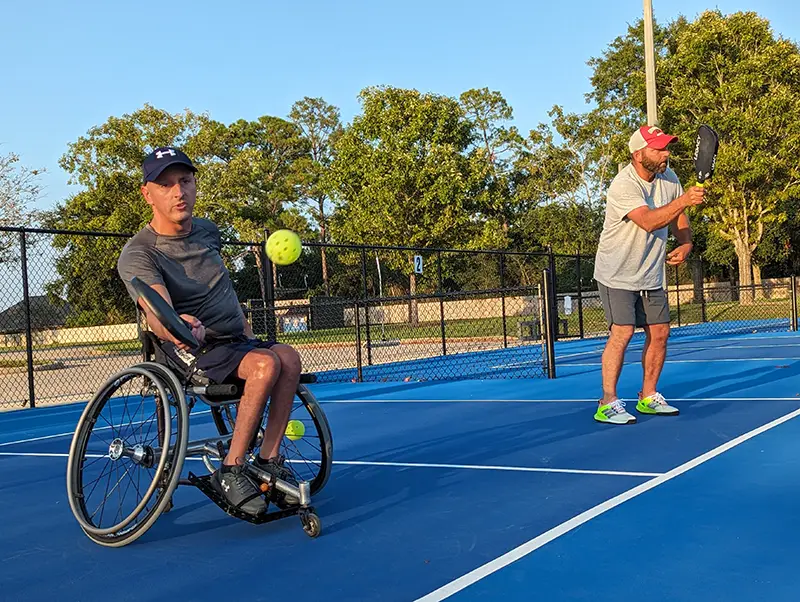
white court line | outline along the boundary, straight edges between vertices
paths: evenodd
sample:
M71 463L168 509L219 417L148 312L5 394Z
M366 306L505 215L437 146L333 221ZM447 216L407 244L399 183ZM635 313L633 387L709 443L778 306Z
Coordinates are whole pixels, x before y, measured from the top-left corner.
M748 357L746 358L718 358L671 360L667 359L664 363L704 363L727 362L747 362L751 361L768 362L774 362L795 361L800 360L800 357L755 358ZM559 367L576 366L602 366L600 362L595 363L567 363ZM640 365L642 361L632 361L623 363L626 365Z
M0 447L18 444L50 439L73 435L74 431L70 432L37 437L8 442L0 443Z
M74 430L69 432L49 435L31 438L8 442L0 443L0 447L18 444L38 441L68 436L74 436ZM92 430L108 430L112 428L119 428L119 425L113 426L99 427ZM210 413L212 410L206 410L204 411L197 412L192 415L198 415ZM130 424L140 424L146 421L139 421Z
M482 465L469 465L447 464L421 463L385 462L371 461L333 461L333 464L361 466L403 467L414 468L433 468L456 469L483 470L522 472L555 473L581 474L588 475L630 476L637 477L653 477L660 476L664 473L631 472L583 469L566 469L535 467L502 466Z
M548 399L360 399L338 400L320 401L321 404L376 404L399 403L579 403L598 402L598 398L575 398L571 399L561 398L550 398ZM677 398L669 397L670 401L682 402L701 401L795 401L800 402L800 397L707 397Z
M740 436L665 473L616 496L578 515L497 558L481 566L415 601L416 602L438 602L451 596L493 573L511 564L588 521L692 469L758 435L800 415L800 410L796 410L784 416Z
M61 457L65 458L69 456L67 453L49 453L27 452L0 452L0 456L27 457ZM99 458L104 456L92 454L87 454L86 457L95 458Z
M754 357L747 357L743 358L709 358L699 359L665 360L665 363L698 363L721 362L762 361L775 361L775 362L800 360L800 357L752 358ZM518 368L533 364L538 364L538 361L528 361L494 365L489 369L501 369ZM578 366L576 367L602 366L602 362L580 363L567 362L557 367ZM641 364L640 360L624 362L624 365L636 365ZM557 366L560 358L557 357Z
M661 477L664 473L635 472L585 469L566 469L535 467L476 465L388 462L370 461L339 461L333 460L334 465L387 467L406 468L432 468L499 471L517 472L554 473L590 475L640 477ZM0 456L45 457L68 457L68 453L4 452L0 452ZM108 456L96 454L86 454L90 458L99 458ZM185 460L202 461L202 458L190 457ZM299 463L303 461L293 461Z
M741 345L732 343L723 345L710 345L682 343L671 340L668 345L668 351L677 352L688 350L702 350L713 351L719 349L727 350L738 349L777 348L800 347L800 343L780 344L781 343L758 345ZM602 354L604 350L604 346L593 350L564 354L556 353L556 360L581 356L586 355L595 355ZM640 343L631 343L627 348L628 351L639 351L643 349L644 345ZM535 362L522 362L521 365L527 363L537 363Z
M381 404L406 403L410 404L417 403L423 404L436 403L565 403L597 403L598 398L575 398L571 399L563 398L527 399L359 399L337 400L320 400L320 404ZM758 402L783 401L793 401L800 402L800 397L713 397L669 398L670 401L679 402L717 401L722 402L732 401L743 402L751 401ZM74 435L74 431L55 434L0 443L0 447L39 441ZM193 415L211 413L209 410L194 413ZM111 427L100 427L107 430Z

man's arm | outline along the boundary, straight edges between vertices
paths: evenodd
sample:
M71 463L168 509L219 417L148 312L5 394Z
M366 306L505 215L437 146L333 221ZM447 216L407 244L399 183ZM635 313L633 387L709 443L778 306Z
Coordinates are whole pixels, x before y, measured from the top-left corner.
M684 262L693 249L691 228L688 217L683 212L670 224L671 229L679 244L676 248L667 255L666 263L670 265L678 265Z
M679 217L687 207L697 205L703 202L704 189L700 187L691 187L687 192L666 205L656 209L651 209L647 206L641 206L629 212L626 216L640 227L648 232L652 232L669 225Z
M155 315L151 313L145 304L139 302L139 306L145 314L148 326L153 333L161 340L171 342L181 349L188 350L188 346L181 342L168 331L162 324ZM184 314L179 316L191 324L192 333L195 338L201 344L205 341L205 329L201 322L195 317ZM168 304L172 307L172 303L171 298L167 290L163 285L158 284L154 284L150 287L162 296Z
M677 218L670 223L670 228L679 245L690 244L692 243L692 232L689 220L685 213L681 213Z

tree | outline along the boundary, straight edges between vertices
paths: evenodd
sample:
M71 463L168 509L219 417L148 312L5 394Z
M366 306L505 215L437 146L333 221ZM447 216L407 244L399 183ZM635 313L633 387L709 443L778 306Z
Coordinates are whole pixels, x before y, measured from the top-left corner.
M466 206L472 193L470 163L465 153L472 142L471 127L457 101L448 97L389 87L367 88L360 95L364 110L344 132L335 145L335 158L329 171L338 211L332 225L335 236L340 241L385 245L439 247L460 245L470 239L472 230ZM402 270L409 278L411 296L417 291L412 253L394 255L389 261L394 269ZM412 302L411 319L417 320Z
M775 38L767 21L752 13L737 13L728 17L709 10L679 32L675 51L665 65L669 83L663 103L664 125L681 137L683 150L676 165L690 182L691 152L697 125L707 122L720 132L720 150L710 198L701 211L709 216L718 235L732 243L737 257L742 303L750 303L753 298L752 283L754 254L770 229L786 221L785 203L800 191L800 125L794 116L800 113L800 49L791 42Z
M85 230L134 233L150 221L151 211L140 194L142 158L157 146L171 145L181 147L191 156L197 168L198 192L195 214L216 221L224 239L236 238L257 243L247 250L255 255L262 297L265 293L260 253L265 231L287 225L307 236L310 232L306 220L296 211L286 211L298 198L299 175L294 164L309 152L297 125L276 117L264 116L252 121L241 120L225 125L189 111L175 115L148 105L132 113L111 118L71 144L61 161L62 167L71 175L70 182L83 185L84 190L66 200L46 216L46 226L69 230ZM77 324L108 323L130 320L134 309L116 272L116 262L124 240L59 234L53 244L64 252L57 263L61 279L49 286L53 295L64 292L73 309L70 319ZM223 253L230 262L239 257L240 249L224 248Z
M324 244L330 240L330 236L328 223L330 216L327 174L333 159L333 146L343 130L337 108L327 103L321 98L312 98L306 97L293 105L289 117L300 129L309 146L309 155L301 159L298 168L302 176L299 195L302 203L312 216L319 229L319 241ZM326 246L321 247L321 265L323 284L326 295L330 295Z
M721 141L716 174L705 205L692 212L692 219L705 218L716 234L732 244L737 257L740 286L751 286L753 257L767 230L784 222L786 218L784 204L799 194L800 170L796 158L800 152L800 125L794 117L800 110L800 54L795 44L775 37L767 21L752 13L740 13L724 16L718 11L707 11L692 23L681 17L666 27L656 26L657 72L662 128L681 137L670 163L686 185L693 183L691 156L697 127L706 122L718 131ZM618 38L602 58L589 62L594 67L592 99L619 112L631 125L643 123L645 100L641 21L623 38ZM752 290L744 289L741 298L742 303L752 302Z
M509 247L511 235L510 229L519 211L518 197L515 193L516 182L516 172L513 168L514 161L522 145L522 139L516 127L502 125L513 118L513 110L500 92L483 88L468 90L460 95L460 103L472 130L473 142L469 151L472 177L476 191L469 211L485 225L479 241L484 244L488 243L495 247Z
M43 215L42 222L46 227L68 230L101 231L120 233L136 232L149 221L150 209L139 193L142 159L151 149L164 145L185 146L202 125L204 118L189 111L174 115L148 105L132 113L110 118L102 125L93 127L75 142L70 144L59 165L70 174L69 183L82 185L84 189ZM73 326L120 323L130 321L135 315L135 309L116 271L116 262L126 239L105 237L61 234L54 237L53 246L61 252L55 264L60 278L47 286L50 297L65 298L72 308L66 323Z
M254 121L239 120L227 126L217 121L207 121L187 145L190 151L197 159L199 174L197 212L208 217L219 224L224 235L244 241L257 243L249 247L256 264L262 298L267 298L261 250L265 231L288 227L302 234L308 234L308 223L296 213L286 211L300 199L299 190L303 180L300 162L308 157L308 145L297 125L278 117L263 116ZM277 268L273 264L273 280L277 280Z
M16 154L10 153L0 157L0 226L11 227L20 227L29 226L36 218L36 212L27 208L38 199L41 189L38 179L44 170L31 169L19 163L21 158ZM8 233L0 233L0 264L16 259L16 255L14 251L18 246L18 241L15 235Z
M518 182L517 194L527 202L519 204L527 208L519 221L521 237L527 249L533 243L541 247L552 246L554 251L564 253L592 252L596 247L602 224L605 191L616 172L613 160L615 149L619 144L619 124L613 115L597 109L583 114L565 113L560 106L555 106L549 113L552 120L550 124L542 123L529 134L515 164Z
M592 71L590 82L593 88L586 96L587 101L595 104L598 109L611 113L622 122L623 130L631 132L646 122L647 111L644 39L644 25L641 19L629 26L625 35L616 37L600 57L593 57L587 62ZM675 49L675 39L678 33L686 24L686 18L680 17L665 27L654 21L653 27L654 49L656 60L656 88L662 96L666 80L662 67L669 54ZM618 149L621 154L616 157L619 161L629 160L624 149Z

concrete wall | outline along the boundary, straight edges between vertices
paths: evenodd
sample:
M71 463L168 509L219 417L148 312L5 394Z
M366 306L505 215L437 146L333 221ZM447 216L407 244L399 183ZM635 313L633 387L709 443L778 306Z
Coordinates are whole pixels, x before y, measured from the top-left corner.
M137 328L135 323L104 326L50 329L32 332L32 342L34 346L57 345L64 345L135 340L138 336ZM25 347L27 338L24 334L14 334L0 335L0 347Z

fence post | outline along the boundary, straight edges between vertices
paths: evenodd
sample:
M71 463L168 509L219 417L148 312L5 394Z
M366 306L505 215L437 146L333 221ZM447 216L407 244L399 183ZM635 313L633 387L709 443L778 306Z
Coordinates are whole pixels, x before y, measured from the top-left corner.
M545 335L545 341L547 360L548 378L553 379L556 377L555 364L555 353L554 348L555 336L553 325L553 291L552 274L548 268L543 271L543 285L544 307L545 317L544 321Z
M581 263L580 246L576 258L577 282L577 302L578 308L579 330L579 335L581 339L585 338L583 313L582 300L582 274Z
M362 358L361 347L360 322L360 304L357 299L354 304L354 313L356 336L356 350L357 372L357 382L363 382ZM365 310L367 314L369 309L368 302L365 302Z
M551 318L550 327L553 331L554 340L557 340L558 335L557 324L558 315L557 296L557 284L555 258L551 245L548 245L548 270L549 270L552 287L551 294L551 301L553 305L551 309Z
M705 279L705 261L701 257L700 261L701 289L701 319L703 323L707 322L706 298Z
M21 257L21 262L23 293L23 302L25 313L26 347L27 372L28 378L29 401L31 409L35 407L35 393L32 342L32 330L30 300L29 289L26 245L26 233L23 229L19 234Z
M500 276L501 298L502 324L503 334L504 348L508 348L507 339L507 326L506 303L506 298L505 269L505 253L500 253Z
M681 325L680 296L680 285L678 267L676 264L675 269L675 277L676 295L677 315L677 319L678 327L682 326Z
M365 329L367 345L367 355L368 365L372 365L371 343L370 322L370 318L369 313L370 307L368 303L365 303ZM367 284L366 255L366 248L362 245L361 250L362 285L363 293L363 297L366 302L369 298Z
M266 242L269 236L269 231L265 229L264 236L264 244L259 246L259 252L265 286L265 292L264 307L265 313L264 317L267 334L269 340L273 341L277 341L277 335L275 305L275 295L272 268L272 263L265 251L266 247Z
M790 287L791 309L791 331L798 331L798 314L797 291L796 275L792 274L790 277Z
M446 336L446 328L444 316L443 291L443 283L442 266L441 251L437 251L437 261L438 283L438 292L440 308L440 324L442 348L442 355L447 355Z

